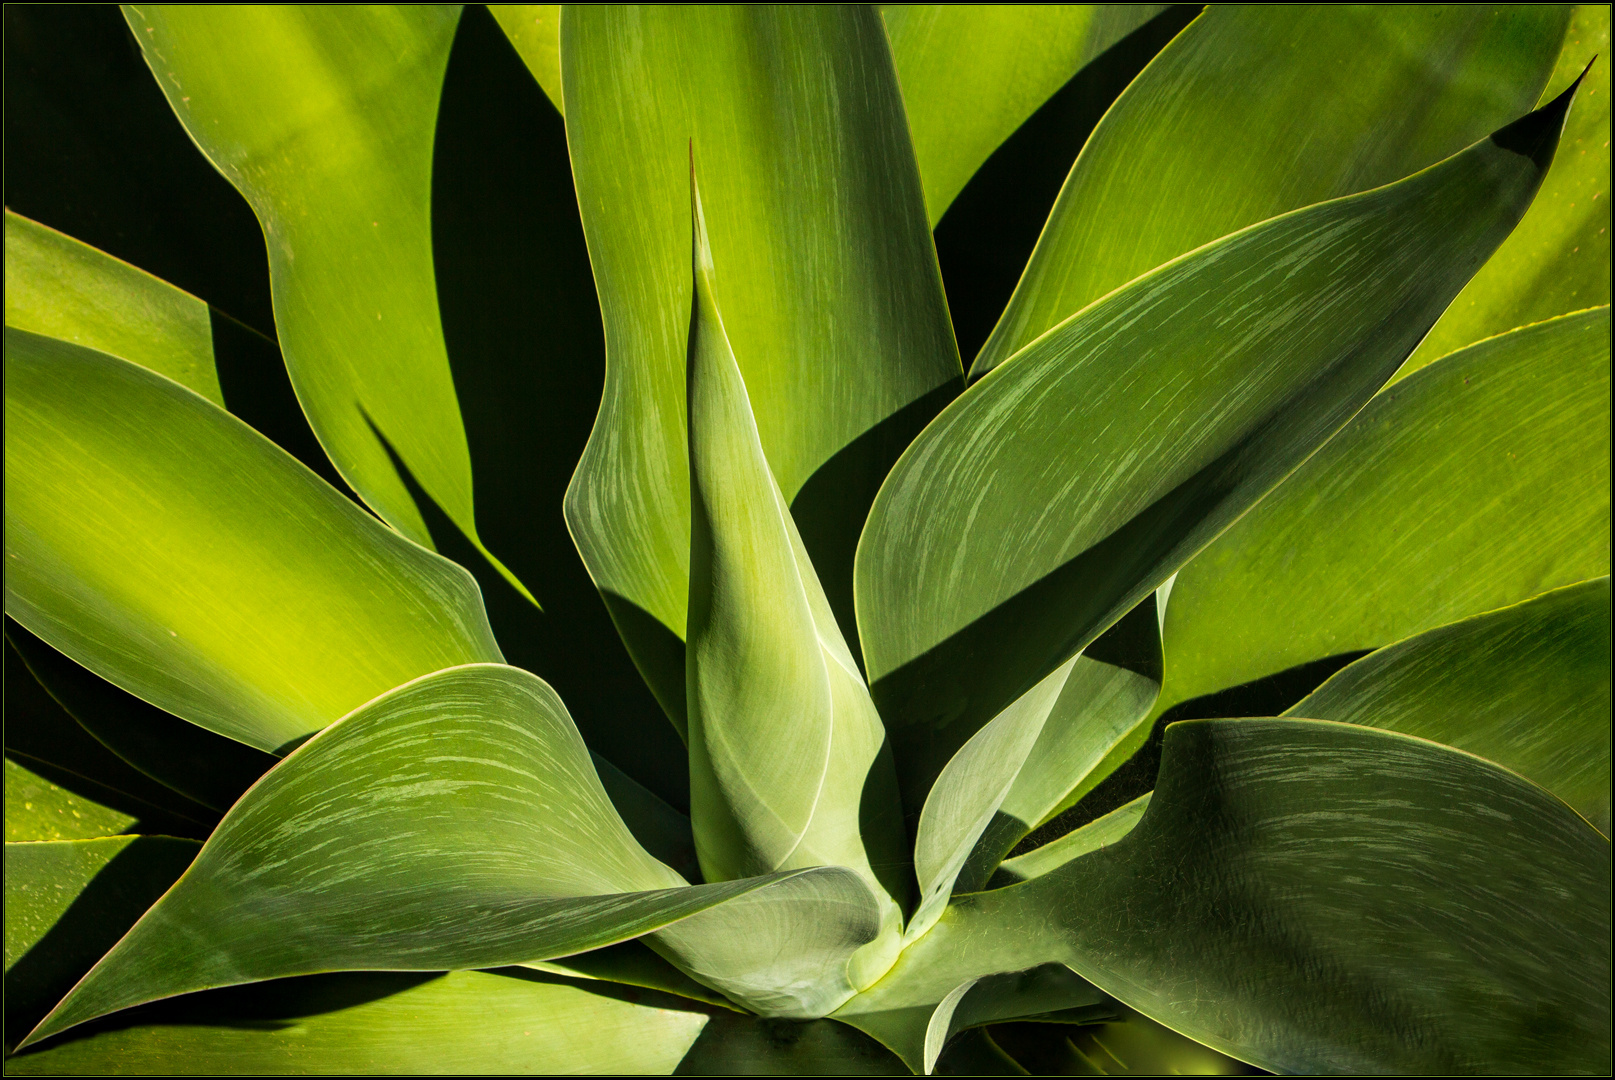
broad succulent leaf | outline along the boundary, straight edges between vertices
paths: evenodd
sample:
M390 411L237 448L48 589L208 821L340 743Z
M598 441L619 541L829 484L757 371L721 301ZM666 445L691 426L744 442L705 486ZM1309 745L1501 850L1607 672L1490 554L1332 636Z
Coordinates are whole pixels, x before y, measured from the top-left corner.
M90 349L8 328L6 333L6 612L49 644L128 691L201 726L271 752L301 739L388 689L428 672L463 663L500 660L475 582L467 572L385 528L263 437L207 400L165 377Z
M7 843L89 839L126 834L138 820L137 816L69 790L35 773L16 761L8 754L4 762L5 838Z
M505 968L499 972L459 971L445 973L359 972L304 977L189 996L135 1010L113 1021L34 1048L7 1061L8 1074L31 1075L138 1072L189 1075L316 1073L668 1074L675 1068L710 1020L694 1003L645 991L603 992L590 984Z
M1088 63L1164 9L1164 5L1015 5L885 4L881 10L899 79L930 223L935 226L959 192L993 151L1054 93Z
M1384 391L1331 442L1180 574L1166 618L1166 679L1158 709L1326 657L1380 647L1459 619L1514 604L1539 593L1609 573L1610 317L1608 307L1546 321L1483 341L1427 366Z
M181 993L279 977L345 969L435 970L493 966L560 956L636 937L755 890L779 887L792 917L781 920L797 940L787 957L805 956L804 913L845 878L862 893L851 872L835 868L694 888L643 850L615 814L563 705L537 676L500 665L472 665L437 673L398 688L307 741L241 799L215 831L193 865L32 1034L32 1041L121 1008ZM735 936L740 918L723 927L734 939L728 950L702 949L722 974L721 959L751 961L767 927ZM711 922L676 940L711 946ZM863 924L873 926L873 904L864 896ZM789 879L807 875L806 893ZM816 890L812 878L833 879Z
M1400 734L1329 722L1274 719L1190 721L1168 728L1160 778L1145 817L1122 839L1019 886L958 897L931 933L907 950L887 977L837 1014L862 1027L866 1016L939 1001L970 977L1057 960L1138 1011L1223 1053L1280 1072L1600 1071L1609 1054L1610 845L1586 820L1536 785L1479 758Z
M743 379L714 299L716 282L702 209L692 178L693 288L688 367L689 467L692 521L687 678L692 810L696 846L706 879L720 881L812 866L841 865L858 871L880 904L888 952L894 951L902 912L888 894L904 883L904 839L892 765L879 718L764 455ZM870 848L893 885L883 885L872 866Z
M5 923L5 1044L8 1053L155 900L165 892L193 860L200 845L194 841L163 837L112 836L107 838L28 843L6 843L4 851ZM12 780L8 761L7 790Z
M5 213L5 325L67 341L126 359L175 380L221 407L225 405L215 365L210 314L205 302L133 266L7 209Z
M1607 145L1610 126L1610 8L1602 4L1576 6L1543 102L1584 75L1584 91L1579 93L1566 121L1562 145L1535 201L1513 234L1474 277L1400 371L1398 379L1459 348L1524 325L1610 302L1610 157Z
M563 10L561 40L568 137L606 331L606 389L596 426L567 496L567 516L582 556L647 680L677 726L684 727L684 663L690 527L684 380L689 323L689 159L693 140L725 327L747 389L762 446L847 639L855 639L850 598L852 554L870 501L892 459L958 387L962 379L884 30L874 10L813 7L646 9L583 7Z
M1296 468L1355 413L1396 370L1467 279L1518 222L1551 160L1569 94L1440 164L1383 188L1292 212L1224 238L1149 274L1072 317L975 385L923 432L892 470L871 512L858 552L856 599L871 690L892 737L905 805L917 804L954 751L999 710L1099 636Z
M345 480L387 522L425 547L434 543L407 484L415 482L520 592L527 591L481 544L474 521L471 464L438 314L430 215L433 143L438 102L460 8L451 5L380 8L299 6L198 9L182 5L126 6L125 16L174 112L203 153L252 205L268 244L277 331L293 386L317 436Z
M1277 214L1390 183L1455 153L1532 108L1552 71L1568 19L1569 7L1364 7L1299 6L1212 6L1168 45L1110 108L1072 168L1014 296L971 369L973 378L984 374L1073 313L1134 278L1192 249Z
M1607 576L1547 593L1523 603L1439 627L1379 650L1341 670L1284 714L1359 724L1403 732L1464 750L1509 768L1551 790L1608 835L1610 831L1610 580Z

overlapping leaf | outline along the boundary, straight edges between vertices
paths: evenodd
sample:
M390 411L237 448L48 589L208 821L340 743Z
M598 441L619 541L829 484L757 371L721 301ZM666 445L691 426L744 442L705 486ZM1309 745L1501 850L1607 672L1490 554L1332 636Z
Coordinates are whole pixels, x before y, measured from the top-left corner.
M884 4L881 10L902 90L914 150L923 184L929 221L934 227L960 190L997 147L1083 66L1164 9L1159 5L944 5Z
M347 1072L365 1074L666 1074L674 1069L710 1019L692 1003L646 991L622 992L509 968L499 972L462 971L427 974L362 972L315 976L223 990L155 1004L47 1043L6 1061L8 1073L19 1075L171 1074L194 1075Z
M707 880L718 881L810 866L837 865L857 869L880 902L889 952L902 916L870 862L882 862L883 877L902 880L904 841L890 756L883 753L884 731L764 454L742 377L714 299L715 279L700 200L692 194L694 225L694 294L688 360L689 467L692 520L687 668L692 804L696 845Z
M5 213L5 324L114 355L161 373L221 406L225 405L215 365L209 308L203 301L107 254L7 209Z
M940 1001L969 977L1058 960L1141 1013L1225 1053L1280 1072L1605 1071L1609 1061L1610 844L1564 804L1527 780L1472 756L1398 734L1349 725L1299 720L1216 720L1180 723L1168 729L1160 779L1146 816L1125 838L1022 885L960 898L884 979L837 1014L862 1026L864 1016Z
M1186 568L1175 585L1166 623L1166 680L1159 707L1273 674L1315 659L1383 646L1428 629L1609 572L1609 308L1549 320L1484 341L1427 366L1379 395L1355 420L1266 500Z
M1610 127L1609 6L1577 5L1544 100L1585 74L1585 85L1567 119L1563 145L1535 201L1517 229L1469 283L1398 374L1398 379L1450 352L1484 338L1551 317L1610 303L1610 157L1608 150Z
M382 526L265 439L202 397L150 371L80 346L6 329L6 612L51 645L139 697L214 731L272 752L319 729L378 694L425 673L461 663L500 660L471 575Z
M1111 108L1078 157L1010 304L971 369L980 376L1085 305L1166 261L1245 226L1294 209L1392 182L1446 157L1531 109L1553 68L1568 17L1567 7L1312 7L1213 6L1167 46Z
M684 725L683 642L687 621L689 510L684 373L689 321L689 157L693 139L726 330L746 385L766 459L792 511L846 638L854 638L850 596L852 554L871 498L898 452L956 389L961 379L890 52L876 11L825 7L645 8L579 7L563 11L561 45L568 137L606 333L608 382L596 427L567 497L567 516L581 553L649 683L677 725Z
M34 1032L34 1040L115 1010L188 991L328 970L435 970L492 966L565 955L636 937L736 897L775 886L785 906L808 907L851 886L854 933L874 923L873 906L851 872L833 868L694 888L639 847L613 810L563 705L535 675L499 665L470 665L424 677L385 695L304 744L243 797L220 824L193 865ZM772 953L756 928L719 951L699 924L685 936L723 977L727 959L751 976ZM804 911L782 921L803 938Z
M1100 635L1264 495L1352 416L1395 371L1467 278L1470 268L1496 248L1528 206L1554 149L1568 95L1431 169L1374 191L1310 207L1249 228L1157 270L1066 321L950 406L907 451L881 489L859 547L857 570L858 615L872 691L893 739L905 801L914 804L956 749L1000 709Z
M474 521L471 463L438 315L430 216L433 142L439 95L459 13L457 6L363 7L280 6L203 9L177 5L126 6L125 15L162 90L196 144L254 207L268 244L277 331L294 387L318 438L347 482L391 525L428 548L433 541L392 456L519 590L526 591L482 546Z
M1380 650L1344 668L1285 714L1381 727L1453 746L1506 766L1551 790L1609 835L1610 827L1610 580L1604 577L1544 594L1525 603L1439 627Z
M555 107L565 112L560 77L559 33L560 5L488 5L489 10Z

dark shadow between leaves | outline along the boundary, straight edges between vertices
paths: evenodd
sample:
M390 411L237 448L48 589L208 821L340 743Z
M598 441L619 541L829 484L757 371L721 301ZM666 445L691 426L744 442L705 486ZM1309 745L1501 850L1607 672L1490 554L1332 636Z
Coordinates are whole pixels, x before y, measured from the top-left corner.
M939 386L884 419L837 452L811 475L792 501L790 510L844 637L862 671L863 661L853 600L854 561L858 542L876 494L900 455L934 417L963 390L962 379Z
M137 819L132 830L205 839L220 816L133 768L96 739L48 693L25 664L11 637L23 629L7 617L5 657L5 755L45 780L79 796Z
M968 369L1009 301L1074 160L1103 114L1143 67L1202 10L1198 5L1174 5L1131 33L1080 70L995 150L953 201L933 232L959 349Z
M191 863L197 849L191 845L140 837L126 846L103 867L48 930L5 973L4 1041L8 1050L21 1040L169 887Z
M676 1075L911 1075L900 1059L868 1035L840 1022L826 1019L803 1021L743 1016L716 1010L673 1074Z
M667 631L598 593L573 544L562 511L565 489L590 433L604 387L604 333L571 175L564 123L486 9L468 5L461 19L447 68L436 128L432 184L433 255L443 331L472 461L478 530L487 545L543 604L540 613L462 540L440 512L427 520L435 544L478 577L495 635L510 662L544 677L560 694L590 747L678 809L689 807L684 745L637 671L623 640L654 670L673 668ZM683 681L683 642L677 642L677 686ZM424 516L436 509L411 488Z
M18 624L8 621L6 635L34 677L83 729L124 762L152 780L219 814L228 809L247 788L276 763L277 757L192 724L117 687L46 644Z
M124 260L230 312L261 331L274 331L267 254L262 231L247 203L195 147L170 108L118 8L111 5L6 5L4 12L5 200L10 208Z

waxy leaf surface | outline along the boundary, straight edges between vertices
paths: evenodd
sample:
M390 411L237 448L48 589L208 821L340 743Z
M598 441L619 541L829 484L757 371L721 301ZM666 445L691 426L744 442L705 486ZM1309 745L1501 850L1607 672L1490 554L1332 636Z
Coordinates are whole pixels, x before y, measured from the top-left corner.
M1526 208L1551 157L1568 98L1562 98L1436 166L1387 187L1300 210L1239 232L1160 268L1067 320L955 401L907 450L881 489L859 546L856 599L871 690L893 740L905 802L914 803L954 753L982 724L1126 614L1332 436L1392 375L1479 263L1496 248Z
M1545 322L1483 341L1422 369L1387 389L1265 501L1186 567L1176 583L1166 622L1166 680L1158 708L1264 677L1313 660L1387 645L1422 631L1609 572L1610 316L1606 307Z
M6 611L35 635L126 690L203 727L271 752L306 736L388 689L428 672L467 662L500 660L475 582L466 571L388 530L266 439L206 399L151 371L78 345L6 329Z
M519 590L526 591L482 546L474 522L471 464L438 312L431 229L432 155L439 97L460 10L457 6L355 7L286 6L197 8L180 5L128 5L124 13L158 83L196 145L251 204L267 239L277 332L292 383L320 442L346 481L385 521L428 548L433 539L392 457Z
M511 42L555 108L564 112L564 103L560 77L559 31L561 5L488 5L488 9Z
M762 879L693 887L639 847L614 811L565 708L537 676L501 665L469 665L422 678L386 694L299 747L232 807L193 865L35 1031L36 1039L118 1009L185 992L336 969L436 970L494 966L565 955L635 937L782 879ZM853 878L847 870L827 869L806 874Z
M1607 4L1576 6L1544 101L1585 73L1584 84L1567 118L1561 149L1532 206L1513 234L1469 283L1398 374L1399 378L1458 348L1520 326L1610 302L1610 10Z
M224 402L215 365L209 308L203 301L107 254L7 209L5 213L5 325L72 342L120 357L169 377L223 407Z
M853 551L870 502L891 462L962 380L885 31L874 9L815 7L582 8L563 10L561 45L568 139L605 328L606 390L594 431L567 495L567 517L582 556L647 680L681 731L690 526L685 366L691 312L689 194L692 143L716 271L716 302L746 386L766 460L792 510L845 637L854 640L850 592Z
M1450 745L1508 767L1558 795L1608 835L1610 831L1610 579L1605 577L1550 592L1523 603L1439 627L1379 650L1340 671L1284 714L1380 727Z
M1079 155L1008 307L971 369L979 377L1076 311L1134 278L1212 240L1283 212L1392 182L1439 161L1532 109L1554 66L1568 17L1568 7L1212 6L1167 46L1109 110Z
M840 1010L845 1020L942 999L966 979L1016 966L1062 961L1104 991L1149 1017L1224 1053L1277 1072L1607 1071L1609 1059L1610 846L1607 840L1558 799L1513 773L1464 753L1400 734L1329 722L1273 719L1189 721L1168 728L1159 782L1143 819L1124 838L1021 885L957 898L931 933L907 950L884 980Z

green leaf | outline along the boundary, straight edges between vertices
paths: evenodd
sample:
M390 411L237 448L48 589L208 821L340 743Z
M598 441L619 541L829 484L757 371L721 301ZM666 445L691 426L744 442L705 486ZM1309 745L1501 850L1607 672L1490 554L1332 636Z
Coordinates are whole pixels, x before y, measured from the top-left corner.
M1343 669L1284 714L1382 727L1453 746L1506 766L1554 792L1605 833L1610 833L1610 578L1604 577L1553 591L1527 602L1433 629L1379 650Z
M215 365L209 308L203 301L107 254L7 209L5 213L5 324L116 355L171 378L222 407L224 402Z
M1001 363L1062 320L1132 279L1210 241L1290 210L1384 185L1455 153L1533 107L1554 65L1569 14L1567 7L1316 6L1211 7L1166 47L1111 107L1074 164L1010 304L972 367L973 378Z
M640 849L612 808L563 705L537 676L500 665L469 665L424 677L390 692L307 741L242 797L214 832L191 868L30 1036L33 1041L113 1011L174 994L286 976L336 970L430 970L495 966L566 955L634 938L733 898L777 885L790 936L804 937L806 909L838 887L863 889L849 872L835 868L695 888ZM725 961L758 959L746 950L775 944L754 927L751 934L709 954L720 975ZM671 943L700 945L726 918L731 932L746 919L727 916L696 925ZM874 922L866 897L864 923Z
M1078 857L1114 843L1130 832L1138 823L1149 804L1152 793L1147 793L1061 837L1024 854L1004 861L998 868L1001 877L993 883L1006 885L1040 876Z
M1129 756L1128 744L1136 739L1159 694L1162 670L1160 628L1171 584L1170 580L1086 648L1075 662L1043 729L992 822L976 846L956 887L961 891L975 891L985 885L1005 855L1029 833L1075 803Z
M1609 308L1549 320L1482 342L1432 364L1386 390L1273 494L1192 562L1179 577L1165 626L1167 676L1157 713L1174 703L1261 678L1316 659L1384 646L1417 633L1609 571Z
M119 837L36 843L6 843L4 854L5 906L5 1044L8 1052L73 986L187 867L199 849L197 842L164 837ZM6 782L8 797L15 775L8 760Z
M438 316L430 216L432 156L438 101L459 12L458 6L194 8L182 5L125 7L125 16L174 112L203 153L252 205L267 238L277 331L291 379L317 437L346 481L383 519L417 542L432 547L430 533L392 457L519 591L527 590L483 547L475 529L470 458Z
M1043 679L976 732L947 763L932 786L919 817L914 852L915 873L921 888L921 900L905 931L905 942L913 940L927 932L941 913L969 856L999 811L1029 756L1079 661L1075 656ZM929 1054L927 1073L936 1055Z
M115 836L133 831L137 817L61 787L19 764L8 753L4 766L4 818L6 842L66 841Z
M631 940L601 949L553 960L528 962L519 966L571 978L609 982L624 986L633 986L660 991L713 1005L739 1013L740 1009L722 995L697 982L649 947L643 940Z
M1067 1075L1260 1075L1264 1072L1183 1036L1126 1007L1117 1006L1118 1020L1075 1028L1033 1023L994 1026L991 1030L995 1041L1034 1074L1056 1072Z
M991 153L1073 75L1115 43L1165 9L1163 5L941 5L887 4L880 7L898 74L931 225L935 226L955 197Z
M559 49L560 5L491 5L487 7L555 108L564 112Z
M1168 727L1160 776L1148 813L1127 837L1022 885L958 898L931 933L909 948L884 980L841 1011L874 1013L890 1002L938 1001L962 980L1006 965L1059 961L1137 1011L1221 1052L1278 1072L1604 1072L1609 1066L1610 843L1560 801L1535 785L1482 759L1401 734L1329 722L1275 719L1190 721Z
M7 1060L10 1074L169 1074L220 1075L264 1073L450 1074L666 1074L674 1068L708 1022L707 1014L676 998L508 969L496 973L469 971L422 975L380 971L319 975L193 995L144 1007Z
M692 523L687 673L692 815L697 849L706 880L720 881L819 865L842 865L858 872L880 903L885 956L869 958L882 972L896 949L902 914L873 868L866 841L892 879L902 872L904 838L890 756L882 753L885 733L854 659L847 648L762 448L748 396L714 298L716 285L703 214L692 179L694 265L688 372L689 460Z
M1222 239L1151 273L1078 314L975 385L925 430L891 471L872 510L857 556L857 606L871 690L893 740L905 802L912 807L952 755L983 723L1114 624L1315 451L1380 389L1466 280L1471 267L1495 249L1524 212L1551 157L1568 98L1562 98L1447 161L1390 186L1296 211Z
M606 390L595 428L568 493L566 514L578 547L633 655L669 716L683 730L690 521L685 412L685 365L690 321L689 174L692 141L710 233L719 308L748 392L762 446L846 637L856 646L850 590L852 557L867 509L891 462L962 381L885 32L874 10L829 7L647 8L584 6L563 10L561 43L568 135L583 220L604 319L607 355Z
M377 695L422 674L461 663L501 659L470 574L388 530L261 436L207 400L159 375L92 350L8 328L6 332L6 611L23 626L89 669L158 706L223 735L272 752L306 736Z
M1574 10L1547 93L1556 93L1586 72L1584 84L1567 119L1561 150L1530 210L1507 241L1469 283L1398 374L1399 378L1458 348L1520 326L1610 302L1610 103L1609 5L1578 5Z
M688 818L598 754L591 752L591 758L597 774L613 805L638 842L651 854L690 880L699 880L700 872L691 823Z

